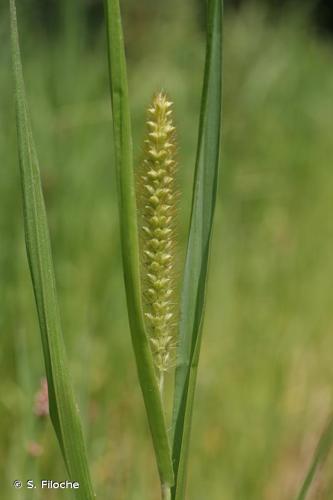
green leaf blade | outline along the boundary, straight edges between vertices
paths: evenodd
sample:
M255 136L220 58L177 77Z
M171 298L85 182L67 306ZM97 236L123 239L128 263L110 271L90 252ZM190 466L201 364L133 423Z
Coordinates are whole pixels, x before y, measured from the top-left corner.
M179 333L179 344L177 352L177 361L173 418L173 458L176 483L172 493L175 500L183 500L185 493L185 478L191 426L191 420L201 342L202 327L205 303L206 287L211 235L216 198L220 147L222 87L222 24L223 4L222 0L208 0L208 15L206 59L199 128L198 144L188 245L187 250L181 301L181 315Z
M332 447L333 443L333 418L331 417L320 438L318 444L301 488L295 500L306 500L312 484L316 476L316 474L321 465L324 463Z
M70 479L79 482L80 488L75 490L76 497L80 500L91 500L95 498L90 477L80 418L70 381L62 332L57 297L50 242L37 156L34 144L25 92L19 45L15 1L10 0L11 38L15 93L19 158L22 190L25 232L27 253L32 280L40 327L46 373L48 382L50 413L51 418L59 443Z
M119 1L115 0L105 0L105 5L108 45L111 97L113 117L115 155L118 188L119 209L124 276L130 327L139 380L144 400L153 442L160 477L162 485L170 487L174 481L170 447L163 408L157 382L152 354L144 324L141 294L138 232L137 227L137 216L135 186L133 167L131 126L129 106L125 55Z

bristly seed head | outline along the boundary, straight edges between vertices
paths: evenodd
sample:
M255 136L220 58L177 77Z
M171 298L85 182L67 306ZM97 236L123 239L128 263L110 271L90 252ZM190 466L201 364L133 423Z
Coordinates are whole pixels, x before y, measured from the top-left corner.
M176 164L175 157L175 128L172 122L172 103L163 91L154 96L152 103L148 110L147 131L144 158L138 173L138 186L137 195L141 256L142 283L145 320L157 370L160 376L171 367L173 357L172 352L175 345L175 327L177 312L175 305L175 259L174 244L175 236L174 232L176 204L177 198L175 187Z

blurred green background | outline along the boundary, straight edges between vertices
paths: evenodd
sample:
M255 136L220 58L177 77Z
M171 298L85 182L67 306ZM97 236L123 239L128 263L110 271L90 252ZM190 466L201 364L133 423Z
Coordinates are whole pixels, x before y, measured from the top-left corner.
M245 2L237 9L228 9L225 20L223 157L216 214L201 362L193 426L188 491L189 500L293 500L321 433L333 409L333 319L332 315L333 247L333 43L311 23L308 8L287 8L276 16L264 2ZM58 2L56 21L42 15L32 1L17 1L25 77L43 178L66 345L84 425L97 498L121 500L157 500L159 493L157 473L130 342L121 269L114 169L112 162L112 134L104 28L100 15L79 8L82 2ZM69 498L69 492L13 490L11 481L43 478L61 480L67 478L49 420L37 419L32 408L44 371L38 326L25 253L13 105L7 5L0 7L0 320L1 336L0 445L1 497L7 500ZM140 161L146 108L153 93L163 87L173 98L178 129L180 202L179 245L182 260L189 213L204 54L203 9L199 0L159 2L123 0L123 7L134 131L134 157ZM329 458L312 489L309 499L333 499L333 458Z

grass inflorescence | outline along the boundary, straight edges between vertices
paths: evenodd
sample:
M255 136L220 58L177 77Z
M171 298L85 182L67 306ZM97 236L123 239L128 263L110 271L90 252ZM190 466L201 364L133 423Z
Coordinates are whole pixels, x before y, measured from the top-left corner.
M176 187L176 179L177 163L175 159L175 130L172 119L172 103L164 92L159 92L154 97L148 110L147 129L147 139L145 140L144 157L138 172L138 207L139 229L141 252L141 272L145 321L159 378L160 388L162 390L164 374L170 367L172 363L172 353L175 346L176 301L175 278L176 263L175 246L175 220L177 196Z

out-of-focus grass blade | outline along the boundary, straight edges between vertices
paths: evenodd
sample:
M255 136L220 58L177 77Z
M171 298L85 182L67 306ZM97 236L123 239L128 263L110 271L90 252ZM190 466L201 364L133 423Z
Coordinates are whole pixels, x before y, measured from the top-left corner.
M24 219L27 252L38 314L49 393L50 414L63 455L70 479L79 482L80 488L74 490L77 498L81 500L90 500L95 498L91 482L78 408L75 401L70 381L60 320L48 228L37 157L32 134L25 92L19 45L15 0L10 0L11 36L15 91L18 141L19 158L23 199Z
M207 4L208 8L207 40L205 70L201 108L195 176L194 182L190 228L183 283L181 303L179 341L177 356L173 421L173 457L175 477L175 486L173 490L173 499L180 500L184 498L186 465L188 452L192 411L200 347L206 288L207 273L213 218L216 198L220 146L221 124L222 64L222 24L223 4L222 0L209 0Z
M315 452L311 463L306 475L304 482L300 491L295 500L306 500L309 490L314 479L317 471L320 466L324 463L333 444L333 418L331 418L328 424L324 430L320 438L317 448Z
M119 4L119 0L106 0L105 4L108 44L111 96L113 116L115 156L118 184L119 210L124 274L130 325L139 379L144 399L155 451L160 476L162 484L169 486L173 485L173 471L171 459L171 453L161 399L159 391L150 347L144 324L141 296L139 257L135 185L133 167L133 159L131 127L129 106L125 55Z

